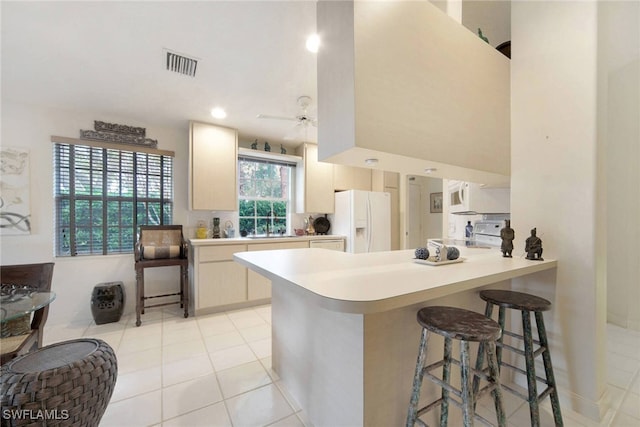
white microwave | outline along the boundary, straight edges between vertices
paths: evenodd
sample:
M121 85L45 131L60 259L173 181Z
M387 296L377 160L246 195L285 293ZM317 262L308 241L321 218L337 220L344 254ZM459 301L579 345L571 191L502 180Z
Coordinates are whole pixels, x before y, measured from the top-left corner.
M448 194L449 212L456 214L487 214L510 213L510 188L484 188L479 184L461 181L450 180L448 186Z

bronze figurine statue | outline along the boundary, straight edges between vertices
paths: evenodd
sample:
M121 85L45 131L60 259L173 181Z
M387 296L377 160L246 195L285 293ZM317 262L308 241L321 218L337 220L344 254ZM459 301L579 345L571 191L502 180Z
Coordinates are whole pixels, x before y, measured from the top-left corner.
M500 234L501 240L502 238L501 250L503 254L503 257L512 257L513 245L513 241L515 237L515 232L510 226L510 220L505 220L506 223L505 227L501 229Z
M527 253L526 259L539 261L543 261L542 254L543 250L542 246L542 242L540 238L536 236L536 228L531 229L531 236L526 239L525 250Z

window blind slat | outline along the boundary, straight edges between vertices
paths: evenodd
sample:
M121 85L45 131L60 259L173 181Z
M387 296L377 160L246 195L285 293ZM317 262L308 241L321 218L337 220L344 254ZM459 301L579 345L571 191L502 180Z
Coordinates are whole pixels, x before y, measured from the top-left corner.
M133 252L133 245L138 225L171 224L173 213L173 157L150 153L83 145L76 143L54 143L54 154L55 240L56 256L92 255Z

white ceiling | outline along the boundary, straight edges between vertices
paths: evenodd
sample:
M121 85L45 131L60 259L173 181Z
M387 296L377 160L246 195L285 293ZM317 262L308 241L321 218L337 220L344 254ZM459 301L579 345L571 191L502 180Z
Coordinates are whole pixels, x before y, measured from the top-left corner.
M242 139L259 139L294 145L303 140L317 141L316 129L311 127L306 131L294 122L255 118L258 113L293 117L301 112L295 101L303 94L313 98L309 113L313 116L316 110L316 56L305 49L305 40L316 28L314 1L295 1L105 2L13 2L1 1L2 35L2 99L72 110L87 110L97 113L96 120L102 114L128 118L133 121L167 127L186 127L189 120L217 123L238 129ZM170 72L165 69L165 48L199 59L196 78ZM209 112L216 105L226 109L228 117L223 120L213 118Z

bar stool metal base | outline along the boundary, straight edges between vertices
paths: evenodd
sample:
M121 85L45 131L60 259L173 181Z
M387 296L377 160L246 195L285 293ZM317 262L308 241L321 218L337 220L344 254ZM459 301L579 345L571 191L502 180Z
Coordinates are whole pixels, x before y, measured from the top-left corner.
M550 397L554 420L556 427L562 427L563 423L556 383L553 371L546 332L542 312L547 311L551 308L551 303L545 299L529 294L503 290L485 290L480 292L480 297L487 302L486 306L485 315L491 319L494 304L499 307L498 322L502 331L502 336L497 344L497 358L500 368L506 367L522 374L527 377L528 394L526 395L508 386L503 385L504 389L528 402L530 410L531 427L540 427L539 403L548 396ZM505 330L505 308L520 310L522 315L523 335L518 334ZM502 361L502 352L503 348L524 357L526 370ZM542 356L545 372L545 379L536 375L535 366L535 357ZM523 341L524 349L502 343L504 335ZM481 342L476 363L476 370L483 370L484 359L483 344ZM533 338L530 312L534 312L538 333L538 341ZM537 382L545 384L546 388L538 395ZM474 378L473 389L477 390L479 386L479 378ZM539 346L535 349L534 344Z
M418 321L423 328L421 336L411 399L409 405L406 426L411 427L417 424L427 426L419 417L440 405L440 427L447 426L449 403L453 404L462 410L464 427L474 426L474 418L488 425L492 424L474 411L475 402L486 393L491 392L494 400L498 424L501 427L506 425L500 384L495 342L500 336L500 329L497 323L477 313L459 308L437 306L422 308L417 315ZM472 340L483 343L489 366L488 373L478 372L471 367L469 355L469 344ZM440 334L445 338L443 359L425 367L429 332ZM441 397L421 408L417 408L424 375L442 388ZM452 363L460 367L461 375L461 390L450 385L450 369ZM471 374L488 382L482 389L472 391ZM460 362L452 357L452 339L460 340ZM442 379L430 372L442 367ZM451 394L461 400L452 399Z

